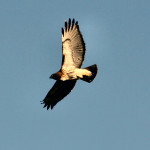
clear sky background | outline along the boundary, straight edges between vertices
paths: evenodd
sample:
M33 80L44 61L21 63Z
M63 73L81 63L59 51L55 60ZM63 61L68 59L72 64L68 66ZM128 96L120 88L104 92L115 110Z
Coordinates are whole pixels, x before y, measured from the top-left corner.
M74 1L64 0L0 0L0 99L0 149L3 150L98 150L146 150L150 149L150 0L144 0L78 0ZM61 52L61 28L69 17L77 19L86 44L87 51L83 67L85 67L96 63L99 67L99 71L95 80L90 84L79 80L73 91L62 101L56 105L52 111L44 109L40 102L46 95L49 90L53 85L55 81L48 79L50 75L59 70L61 63L62 56Z

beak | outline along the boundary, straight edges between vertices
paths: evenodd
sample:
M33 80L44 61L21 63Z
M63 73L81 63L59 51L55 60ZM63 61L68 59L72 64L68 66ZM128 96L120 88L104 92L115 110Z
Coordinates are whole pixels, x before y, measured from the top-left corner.
M48 78L53 79L53 75L52 75Z

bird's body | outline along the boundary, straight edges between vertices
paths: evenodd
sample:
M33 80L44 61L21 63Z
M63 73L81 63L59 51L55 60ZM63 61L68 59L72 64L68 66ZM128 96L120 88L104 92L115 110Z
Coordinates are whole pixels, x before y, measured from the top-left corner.
M76 22L73 18L72 23L70 18L68 22L68 24L66 20L65 23L65 28L62 28L62 56L63 54L62 60L62 64L61 69L57 72L51 75L50 79L51 78L56 80L56 82L52 88L48 93L42 103L43 104L45 104L44 107L47 107L48 110L51 105L51 109L61 100L67 95L69 94L75 85L77 80L80 79L90 83L91 82L93 81L97 73L97 65L93 65L89 67L81 69L81 66L84 60L85 50L86 52L85 45L81 32L80 33L78 22Z

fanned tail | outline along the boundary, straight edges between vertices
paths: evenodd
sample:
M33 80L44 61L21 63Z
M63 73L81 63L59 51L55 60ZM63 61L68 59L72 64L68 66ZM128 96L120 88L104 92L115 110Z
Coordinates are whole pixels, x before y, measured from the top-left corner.
M92 75L90 76L83 75L83 78L80 78L80 79L89 83L93 81L97 74L98 69L96 64L93 65L85 68L83 69L88 69L86 70L91 71Z

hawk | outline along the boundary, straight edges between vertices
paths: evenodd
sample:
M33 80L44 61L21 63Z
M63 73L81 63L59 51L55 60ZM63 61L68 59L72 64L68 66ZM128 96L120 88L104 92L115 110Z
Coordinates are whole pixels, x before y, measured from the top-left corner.
M69 22L65 21L65 26L62 30L62 63L61 67L59 71L51 75L50 78L51 78L57 81L55 83L44 99L41 104L44 104L44 107L47 107L47 111L51 106L51 109L60 101L71 92L71 91L74 87L78 79L80 79L89 83L93 81L96 76L97 72L97 65L95 64L86 68L81 69L81 66L84 60L84 57L86 49L84 41L81 33L79 29L78 21L75 21L75 19L71 20L70 17L68 21Z

